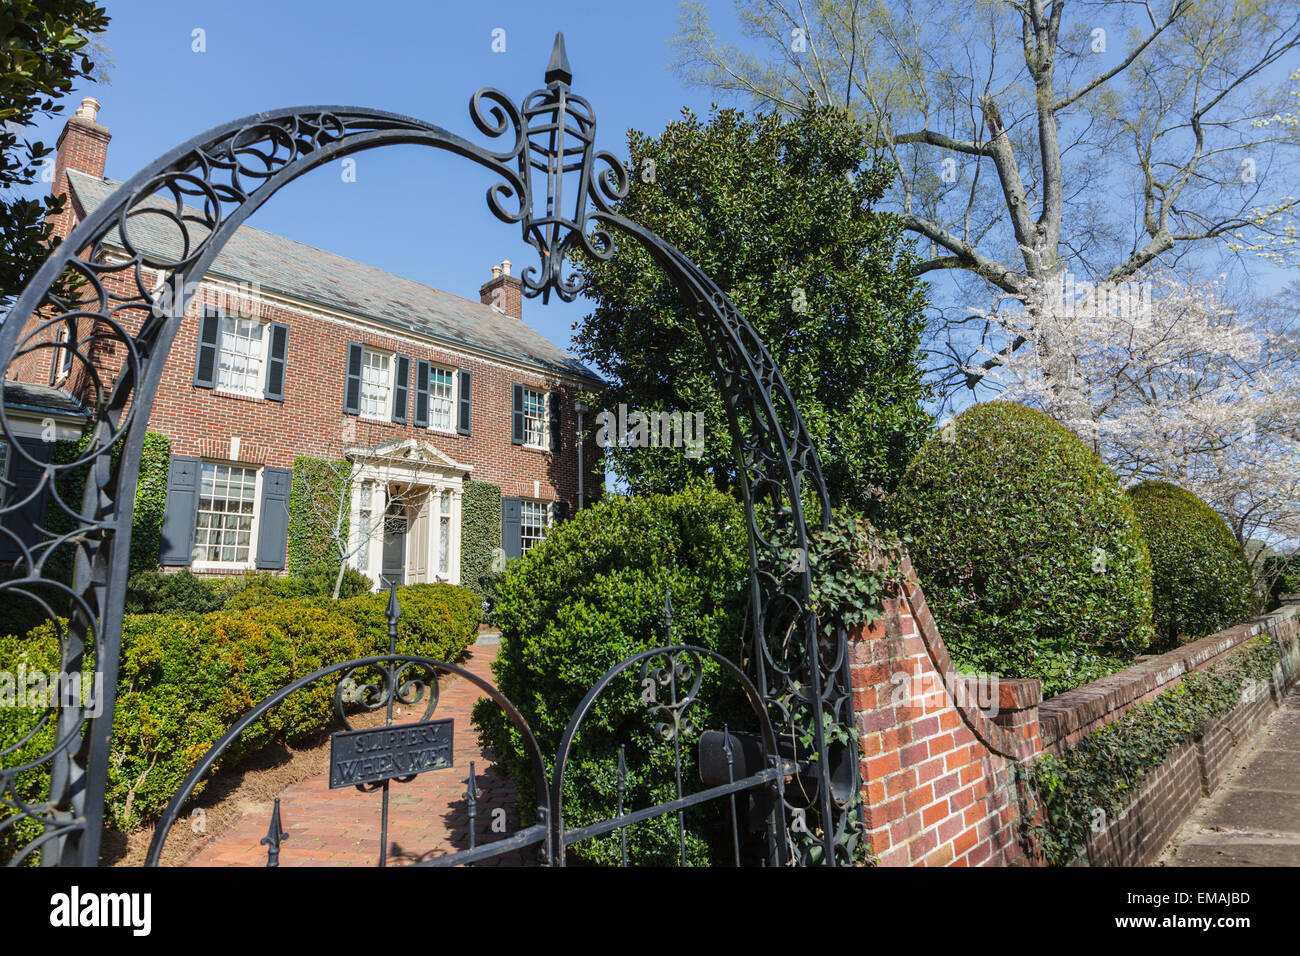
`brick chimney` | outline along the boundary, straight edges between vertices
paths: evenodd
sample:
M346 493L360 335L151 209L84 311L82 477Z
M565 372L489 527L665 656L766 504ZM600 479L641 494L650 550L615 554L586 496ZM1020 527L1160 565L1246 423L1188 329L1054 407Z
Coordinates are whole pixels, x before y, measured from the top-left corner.
M522 320L522 282L511 274L511 260L503 260L502 264L492 266L492 278L480 288L480 297L482 303L496 308L505 314L515 319Z
M111 136L109 130L97 121L100 103L93 97L86 97L75 112L68 120L57 142L57 153L51 192L55 195L65 194L69 190L65 173L72 169L102 179L105 172L107 147ZM70 202L62 214L53 219L57 236L66 236L74 224Z

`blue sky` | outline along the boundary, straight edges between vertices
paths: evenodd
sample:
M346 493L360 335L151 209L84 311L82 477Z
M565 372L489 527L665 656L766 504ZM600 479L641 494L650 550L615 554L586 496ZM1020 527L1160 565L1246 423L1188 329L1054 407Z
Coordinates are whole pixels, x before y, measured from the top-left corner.
M602 3L567 0L558 4L313 0L229 0L219 3L105 0L112 22L103 42L111 49L110 81L70 96L69 112L88 93L101 101L100 121L112 131L106 175L122 181L167 149L218 124L265 109L318 104L372 107L414 116L488 145L469 120L468 99L481 86L495 86L517 101L542 83L556 30L564 31L577 93L590 99L598 120L598 147L625 156L627 127L658 132L688 104L703 113L711 105L708 92L690 89L668 68L679 7L675 1ZM516 274L537 258L515 227L496 221L483 198L493 179L466 160L424 148L395 147L357 155L356 182L344 182L339 166L321 168L283 190L249 222L254 225L476 300L494 262L510 258ZM572 324L587 311L581 300L570 304L526 300L525 320L557 343L569 348ZM53 143L65 120L47 123L35 137ZM732 19L730 3L718 5L717 26L726 29ZM505 30L505 53L492 52L493 29ZM205 30L206 53L192 51L195 29Z

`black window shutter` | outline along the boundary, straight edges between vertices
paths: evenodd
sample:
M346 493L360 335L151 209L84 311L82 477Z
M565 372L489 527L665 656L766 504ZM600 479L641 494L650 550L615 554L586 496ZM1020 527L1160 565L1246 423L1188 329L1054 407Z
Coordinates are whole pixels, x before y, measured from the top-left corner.
M429 412L430 390L429 386L430 372L430 363L426 360L420 359L416 361L414 415L413 424L418 427L427 427L429 423Z
M359 343L349 343L346 370L345 390L343 408L344 414L358 415L360 404L361 373L363 346Z
M561 419L561 412L560 408L561 396L560 391L552 391L548 394L549 416L550 447L553 452L560 449Z
M517 497L502 497L502 547L507 558L518 558L522 555L521 540L521 499Z
M27 497L41 483L40 491L20 507L5 514L1 525L6 533L0 533L0 560L17 560L21 555L21 549L10 533L29 549L47 538L39 532L44 527L49 489L48 483L41 484L45 471L44 465L51 460L53 443L34 438L17 438L8 450L8 464L6 477L10 484L4 490L5 504L12 505ZM37 461L30 461L23 455L24 451ZM80 501L71 503L80 506Z
M404 424L407 420L410 368L410 361L408 357L398 355L395 360L396 369L393 405L392 421Z
M285 566L290 485L292 472L288 469L265 467L262 473L262 485L260 507L258 518L259 529L256 556L257 569L283 570Z
M512 390L512 444L523 445L524 439L523 385L515 383Z
M458 410L457 432L464 435L471 435L472 373L466 370L459 370L459 379Z
M264 397L269 400L283 401L284 394L287 354L287 341L289 330L287 325L280 323L270 323L268 330L269 335L268 352L268 364Z
M214 388L216 383L218 346L220 331L220 313L215 310L205 308L200 318L194 377L193 383L195 387Z
M199 458L190 456L172 456L169 463L165 507L161 532L160 564L166 566L188 566L192 563L195 525L199 493L201 463Z
M567 501L555 501L553 507L553 512L554 522L558 524L567 520L569 516L569 506Z

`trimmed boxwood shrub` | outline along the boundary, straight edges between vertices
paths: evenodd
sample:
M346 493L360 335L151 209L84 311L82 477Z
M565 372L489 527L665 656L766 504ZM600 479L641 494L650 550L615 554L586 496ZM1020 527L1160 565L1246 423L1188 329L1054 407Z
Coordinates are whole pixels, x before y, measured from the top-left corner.
M747 532L740 504L720 492L694 486L677 494L605 499L557 527L506 570L495 615L503 643L493 669L500 690L521 709L548 760L555 754L562 734L582 698L609 668L644 649L673 642L712 648L733 661L740 660L748 593ZM565 774L565 821L570 828L615 816L618 745L625 744L629 776L625 807L648 807L674 797L673 747L652 736L656 718L640 700L639 670L628 671L600 696L583 726ZM705 666L701 694L689 712L696 730L689 732L682 748L682 780L698 782L696 759L698 730L717 728L752 729L756 721L737 705L738 688L732 679L722 680L716 663ZM473 710L484 743L503 759L525 801L533 794L533 777L517 734L494 703L483 699ZM627 828L629 863L674 864L679 852L676 815L671 814ZM714 838L723 835L718 801L686 814L687 861L704 862L714 857ZM577 858L598 863L618 863L618 835L578 843L571 851ZM664 625L665 590L671 591L674 622L671 641Z
M202 614L125 616L106 808L108 824L121 831L136 828L158 814L194 764L234 720L283 685L318 668L350 658L387 653L386 593L336 601L320 598L275 600L248 609ZM435 584L400 588L399 651L453 661L477 635L478 599L465 589ZM228 766L272 743L298 743L328 726L333 718L333 682L323 680L295 694L249 728L226 753L221 765ZM0 658L6 669L51 672L58 668L58 642L54 625L48 621L25 637L0 637ZM0 751L15 744L33 727L41 712L19 707L0 707ZM49 784L48 770L40 766L17 781L18 796L31 801L43 800ZM21 749L4 757L6 767L33 759L51 744L53 727L45 727ZM24 823L0 836L0 862L35 834L34 824Z
M1087 682L1120 667L1148 645L1151 634L1151 565L1137 520L1127 498L1107 466L1068 431L1041 413L1014 403L992 402L973 406L928 441L910 464L888 508L887 523L903 537L944 641L959 668L1041 680L1048 696Z
M1128 492L1146 539L1153 570L1153 619L1163 649L1173 648L1181 641L1197 639L1251 618L1254 598L1251 572L1243 550L1222 518L1196 494L1163 481L1146 481L1131 488Z

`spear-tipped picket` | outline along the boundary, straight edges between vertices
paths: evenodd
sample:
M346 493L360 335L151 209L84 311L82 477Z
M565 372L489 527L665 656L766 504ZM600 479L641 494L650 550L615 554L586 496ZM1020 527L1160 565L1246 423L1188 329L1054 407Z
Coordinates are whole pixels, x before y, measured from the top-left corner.
M469 823L469 849L474 849L476 845L476 823L478 792L476 783L475 764L472 760L469 766L469 777L467 789L465 796L467 804Z
M259 843L268 847L267 856L267 867L278 867L279 863L280 844L283 840L287 839L289 835L282 827L280 807L280 798L276 797L274 801L272 814L267 834Z

